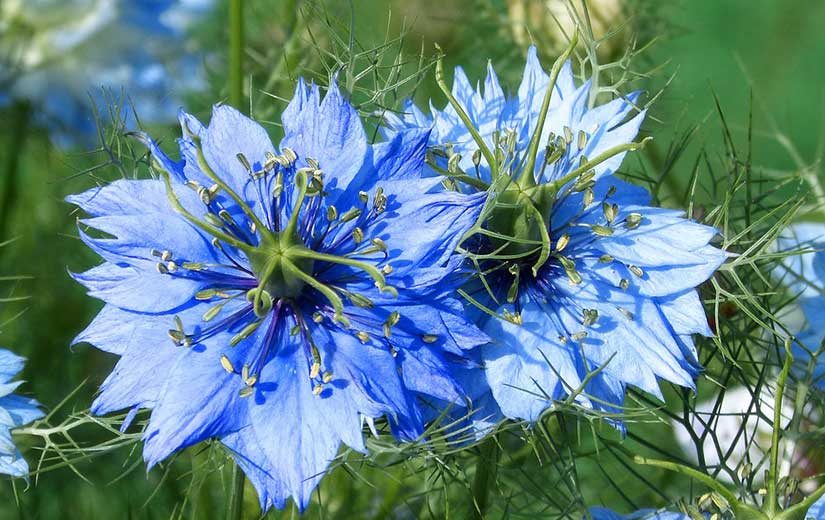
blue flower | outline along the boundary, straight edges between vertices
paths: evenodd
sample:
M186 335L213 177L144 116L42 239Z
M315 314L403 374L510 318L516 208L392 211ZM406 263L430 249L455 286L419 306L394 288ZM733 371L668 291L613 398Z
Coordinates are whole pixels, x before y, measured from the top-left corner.
M726 257L723 252L709 245L717 231L684 218L683 212L652 207L648 192L613 176L627 152L640 146L634 142L645 112L633 115L638 92L590 109L590 82L577 87L569 62L561 66L548 98L550 78L541 68L534 48L530 49L521 85L514 97L505 96L491 66L482 91L473 89L462 70L457 67L451 94L466 114L451 105L440 111L433 109L432 120L408 102L404 114L390 117L386 134L432 125L430 165L433 172L459 179L461 189L490 193L478 233L462 245L475 261L480 280L466 287L465 299L478 309L480 326L493 340L482 348L480 362L491 394L505 417L535 421L553 401L573 396L582 405L614 411L623 403L626 386L630 384L661 398L660 379L693 389L699 368L692 334L711 335L696 286L708 279ZM475 382L473 395L484 404L486 417L490 410L483 386ZM477 138L468 129L467 120L477 131Z
M808 510L805 516L806 520L808 519L819 520L825 520L825 496L818 499Z
M791 330L797 331L796 338L805 348L801 347L797 342L792 343L792 352L795 359L795 368L800 376L805 376L811 353L819 351L825 336L825 279L825 223L801 222L787 227L776 240L773 247L776 252L784 255L774 271L775 278L786 287L796 299L783 319ZM820 356L811 376L813 384L825 390L825 360Z
M589 510L592 520L689 520L690 516L686 514L666 511L648 510L640 510L628 515L621 515L605 508L598 507L594 507Z
M484 342L487 336L464 320L462 305L453 295L461 280L461 258L452 255L456 245L478 217L480 196L438 192L439 178L421 178L429 131L401 132L388 142L369 145L358 115L333 84L322 101L318 88L300 83L282 118L285 137L276 149L263 128L230 107L215 106L209 126L182 112L181 161L169 160L148 136L143 136L164 180L122 180L68 198L91 216L80 220L81 237L106 262L74 277L107 305L78 339L121 357L93 405L93 413L103 414L125 408L153 410L145 435L144 456L150 467L179 449L216 436L228 447L258 491L262 508L282 507L290 495L302 510L342 443L363 453L362 422L385 416L398 440L414 439L423 434L422 399L456 401L461 389L451 374L451 365L463 362L465 350Z
M131 116L131 103L143 122L163 122L179 106L182 94L202 86L201 59L186 49L185 32L190 23L210 7L211 0L38 0L26 2L4 2L0 9L0 53L3 57L0 66L0 82L8 86L7 92L0 92L0 105L16 102L32 103L37 121L48 126L58 143L67 146L92 138L96 129L89 107L89 95L100 106L108 104L100 87L109 88L116 99L123 88L130 100L121 116Z
M39 418L43 415L36 400L12 394L20 385L22 381L11 381L23 367L24 359L4 349L0 349L0 472L16 477L25 477L29 471L28 465L17 449L12 439L11 430L29 423Z

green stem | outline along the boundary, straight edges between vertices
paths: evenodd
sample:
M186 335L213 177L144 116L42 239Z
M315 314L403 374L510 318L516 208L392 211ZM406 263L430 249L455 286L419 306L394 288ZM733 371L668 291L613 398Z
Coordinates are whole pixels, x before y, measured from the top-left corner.
M483 520L485 516L488 506L489 491L492 484L496 477L497 467L497 459L498 447L494 437L490 437L481 443L479 447L479 454L477 458L476 471L472 484L472 498L470 516L476 519Z
M524 187L534 186L536 182L534 169L545 121L552 97L556 82L562 66L567 60L575 48L578 42L578 31L574 31L569 44L567 48L564 52L556 61L552 67L549 81L540 111L536 128L530 142L527 157L527 162L521 174L524 179Z
M495 156L491 151L484 140L478 132L469 116L462 105L453 95L451 90L444 79L444 73L442 56L439 56L436 62L435 74L436 82L439 87L455 110L476 143L489 166L493 180L498 176L498 165Z
M605 161L619 154L636 150L644 147L648 141L652 140L652 137L645 137L640 141L616 146L602 153L595 158L588 161L568 174L561 178L548 184L552 193L556 193L565 185L569 182L575 179L584 173Z
M6 149L8 153L4 166L3 173L4 182L2 196L0 203L0 238L4 237L8 230L12 205L18 197L19 187L19 167L31 114L31 106L26 102L19 102L12 107L12 112L8 148Z
M230 0L229 5L229 28L230 26L229 43L228 75L229 81L229 104L242 112L246 112L243 101L243 64L244 42L243 13L243 0Z
M241 468L236 464L233 469L232 488L227 513L227 520L239 520L242 518L243 502L243 494L245 483L245 476Z
M773 518L776 514L778 508L777 489L779 449L779 436L782 418L781 413L785 387L793 359L790 347L790 337L785 342L785 359L781 373L777 381L775 396L770 453L770 464L768 472L767 489L767 495L764 504L765 512L769 518Z

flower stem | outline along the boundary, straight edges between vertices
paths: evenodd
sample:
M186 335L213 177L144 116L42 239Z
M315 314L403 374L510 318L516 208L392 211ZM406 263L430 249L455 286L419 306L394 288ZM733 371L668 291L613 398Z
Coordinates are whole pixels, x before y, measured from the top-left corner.
M229 81L229 104L239 110L245 112L243 100L243 64L244 42L243 13L243 0L230 0L229 5L229 24L230 28L229 41L228 75Z
M0 200L0 241L4 238L9 229L8 229L12 205L18 196L19 188L19 171L20 159L24 145L31 114L31 107L28 102L23 101L13 105L8 146L9 153L4 165L2 181L3 183L2 200Z
M790 339L786 339L785 344L785 358L782 370L776 384L770 455L770 463L768 471L767 488L767 494L764 505L764 511L769 518L773 518L776 514L778 509L777 489L779 450L779 441L782 417L781 413L785 388L793 358L790 346Z
M227 520L239 520L242 518L243 498L243 494L245 483L245 476L239 465L235 464L233 469L232 488L227 513Z
M479 520L483 520L487 511L489 492L491 486L496 477L497 467L497 445L494 437L490 437L484 441L479 446L479 453L477 458L476 471L472 484L471 490L472 494L471 498L470 517Z

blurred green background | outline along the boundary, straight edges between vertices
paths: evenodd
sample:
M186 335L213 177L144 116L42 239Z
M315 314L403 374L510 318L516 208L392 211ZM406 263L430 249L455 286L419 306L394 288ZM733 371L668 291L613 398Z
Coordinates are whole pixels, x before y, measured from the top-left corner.
M629 0L618 15L609 10L609 26L620 22L630 12L628 26L657 41L636 63L641 71L664 65L651 80L640 80L635 86L655 92L675 75L653 108L646 129L663 152L678 129L706 121L687 156L677 167L671 186L685 187L699 146L706 143L714 153L720 153L720 131L714 107L715 92L738 139L745 138L753 95L754 121L754 162L771 171L794 171L807 166L818 172L825 127L825 65L825 3L819 0L691 0L668 2ZM14 175L0 179L2 235L15 240L0 250L0 273L31 275L32 279L2 283L3 297L29 296L28 301L3 304L0 310L0 344L28 357L23 392L36 396L49 410L80 385L77 395L58 412L57 418L88 406L97 388L116 360L83 344L70 349L71 340L92 318L101 305L69 278L68 271L82 271L98 262L78 241L72 210L62 198L120 174L110 168L78 174L106 160L100 153L56 149L45 130L30 125L22 135L12 110L0 114L0 167L13 168ZM44 473L24 493L18 481L19 503L12 499L12 484L0 483L9 499L0 502L0 518L167 518L177 513L189 516L193 511L182 507L184 495L198 505L197 517L205 518L222 516L225 471L210 478L196 494L190 491L192 464L218 467L209 450L189 452L178 458L167 477L162 467L147 474L136 451L125 449L76 465L88 483L66 468ZM444 49L448 66L461 63L471 78L481 79L487 59L491 58L506 88L517 88L525 52L523 23L513 22L513 6L504 1L440 0L354 1L325 1L327 9L337 16L343 31L352 21L359 43L368 48L407 26L405 51L413 54L422 47L428 55L436 41ZM296 40L290 36L302 22L297 10L303 3L260 0L249 3L250 54L247 62L253 90L253 104L267 120L284 105L254 89L262 89L288 97L303 64L309 66L309 74L325 75L305 34ZM352 478L340 469L321 488L328 497L338 488L369 517L412 518L423 514L418 500L392 502L416 484L376 482L378 487L352 489ZM224 4L194 34L221 57L226 39ZM211 70L212 89L190 97L188 109L204 117L225 92L220 67ZM547 67L554 52L546 24L531 14L527 16L533 38L546 44L541 48ZM440 107L443 103L429 71L415 94L420 102L432 96ZM615 498L614 491L593 488L594 503ZM174 126L154 128L168 145L175 136ZM256 510L254 493L247 488L248 512ZM535 479L541 483L541 468L529 467ZM643 496L648 492L628 489L628 495ZM661 497L650 493L653 504L661 504ZM136 463L124 479L113 481ZM90 428L90 435L103 435L99 429ZM28 453L34 467L37 452Z

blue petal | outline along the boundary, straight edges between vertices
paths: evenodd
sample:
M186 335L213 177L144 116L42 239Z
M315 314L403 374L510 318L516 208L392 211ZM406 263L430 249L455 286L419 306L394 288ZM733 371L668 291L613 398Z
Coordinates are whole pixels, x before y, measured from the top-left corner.
M257 123L231 107L220 105L214 107L211 120L202 137L203 156L208 164L221 179L238 195L248 201L254 200L251 190L247 193L251 178L250 174L238 158L238 154L243 154L255 172L260 170L267 159L267 153L274 154L275 150L266 131Z
M501 319L489 319L482 329L492 338L491 343L482 347L486 376L493 394L503 414L507 417L535 421L550 404L552 399L560 398L580 387L582 380L574 349L575 345L570 342L563 343L553 334L558 327L548 314L536 304L529 302L522 307L523 324L520 326Z
M330 192L326 199L327 204L335 204L344 189L356 189L364 181L355 181L367 154L367 141L360 118L354 108L342 95L333 80L323 101L319 101L320 96L317 85L311 85L309 92L301 80L296 89L294 98L282 116L285 134L280 147L290 147L302 158L310 157L318 161L321 169L325 172L325 189Z
M72 277L88 289L88 294L105 302L131 311L160 313L174 309L192 300L196 292L207 286L209 282L168 275L128 266L119 266L108 262L81 273L71 273Z

